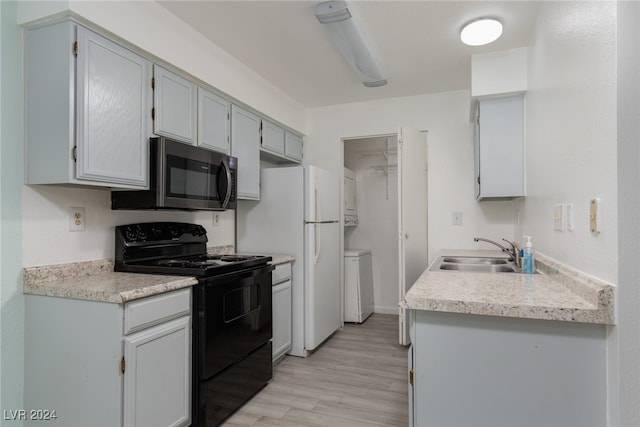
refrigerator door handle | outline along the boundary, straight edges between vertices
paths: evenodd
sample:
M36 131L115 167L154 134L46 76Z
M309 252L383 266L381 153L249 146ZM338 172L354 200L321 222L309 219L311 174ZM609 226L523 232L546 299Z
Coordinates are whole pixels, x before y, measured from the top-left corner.
M315 220L318 222L322 222L321 216L322 212L322 200L319 187L318 188L317 181L314 182L315 204Z
M320 232L320 228L317 224L315 227L315 248L314 265L317 265L318 263L321 251L321 244L322 242Z

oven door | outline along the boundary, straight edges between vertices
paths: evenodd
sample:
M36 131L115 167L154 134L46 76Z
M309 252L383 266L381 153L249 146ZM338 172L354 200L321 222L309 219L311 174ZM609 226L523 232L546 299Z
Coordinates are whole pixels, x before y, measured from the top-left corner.
M266 266L261 268L244 271L206 280L203 287L203 303L201 310L204 327L200 334L201 379L206 380L265 344L272 338L271 279L272 266Z
M213 151L191 146L164 138L158 138L156 142L152 140L152 145L157 145L156 150L157 174L156 181L157 185L158 199L167 208L200 209L227 209L236 207L235 184L236 159Z

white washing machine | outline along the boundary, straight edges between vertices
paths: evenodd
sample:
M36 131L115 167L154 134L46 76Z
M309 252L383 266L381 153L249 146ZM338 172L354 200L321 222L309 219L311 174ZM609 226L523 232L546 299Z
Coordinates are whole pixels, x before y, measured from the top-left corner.
M371 250L366 249L345 249L344 255L345 285L345 291L344 322L350 322L361 323L365 321L367 317L373 313L374 299Z

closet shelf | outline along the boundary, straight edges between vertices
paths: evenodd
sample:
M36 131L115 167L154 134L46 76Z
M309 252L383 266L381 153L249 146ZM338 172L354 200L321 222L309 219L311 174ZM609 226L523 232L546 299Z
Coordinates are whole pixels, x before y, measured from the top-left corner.
M374 170L383 172L386 176L388 172L388 171L397 169L397 164L378 164L380 165L375 165L369 166Z

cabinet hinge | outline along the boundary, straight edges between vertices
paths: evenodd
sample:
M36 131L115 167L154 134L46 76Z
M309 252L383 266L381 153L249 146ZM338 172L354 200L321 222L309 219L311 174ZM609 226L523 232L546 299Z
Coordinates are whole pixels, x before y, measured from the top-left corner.
M120 367L120 369L123 375L125 373L126 365L126 364L125 360L124 355L121 360Z
M477 179L477 183L480 184L480 176L478 176Z
M414 372L415 371L411 370L409 372L409 383L412 385L414 385Z
M480 116L478 115L476 119L477 124L480 125Z
M72 48L73 55L77 57L78 51L78 43L79 42L75 41Z
M155 78L152 77L151 83L151 87L153 91L155 88Z
M152 108L151 112L151 116L152 120L155 120L155 108Z
M75 145L72 150L72 157L75 163L76 161L77 163L77 145Z

